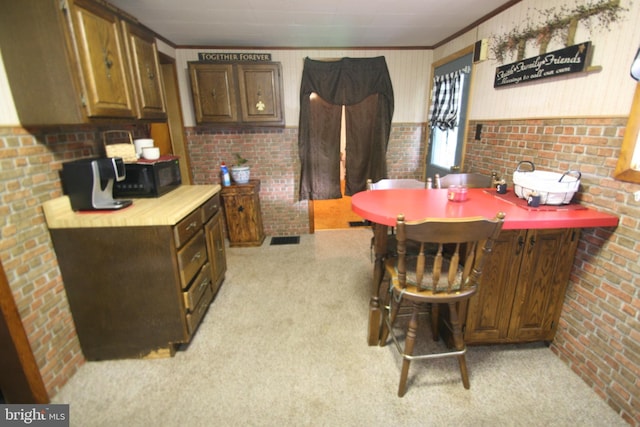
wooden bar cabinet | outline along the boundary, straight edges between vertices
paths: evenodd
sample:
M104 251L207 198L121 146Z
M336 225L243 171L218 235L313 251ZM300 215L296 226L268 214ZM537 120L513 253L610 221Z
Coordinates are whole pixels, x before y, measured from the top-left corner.
M265 238L259 199L260 184L260 180L251 180L246 184L233 184L227 187L223 187L221 193L225 214L228 235L230 246L261 246Z

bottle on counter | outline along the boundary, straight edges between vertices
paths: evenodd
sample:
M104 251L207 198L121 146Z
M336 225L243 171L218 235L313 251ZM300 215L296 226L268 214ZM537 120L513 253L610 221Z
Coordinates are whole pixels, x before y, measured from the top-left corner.
M227 187L231 185L230 175L228 169L228 168L224 162L221 163L221 168L222 182L223 186Z
M434 185L436 189L441 189L441 181L440 176L439 174L435 174L434 178Z

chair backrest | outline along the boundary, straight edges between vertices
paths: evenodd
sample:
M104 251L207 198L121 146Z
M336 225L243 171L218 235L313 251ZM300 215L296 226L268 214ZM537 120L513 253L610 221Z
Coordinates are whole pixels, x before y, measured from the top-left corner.
M409 283L431 294L445 294L458 293L465 290L474 291L478 284L484 263L492 250L493 242L501 231L505 216L504 212L498 212L493 220L481 217L438 219L425 219L418 221L405 222L404 215L398 215L396 225L398 255L397 264L398 281L402 288L406 288L409 276ZM418 256L415 261L415 266L407 261L406 250L408 240L418 242L420 247ZM436 247L435 251L424 249Z
M367 190L399 189L422 189L426 188L426 183L415 179L382 179L375 183L373 183L371 179L367 179Z
M491 176L484 175L476 173L455 173L446 175L440 178L441 186L442 188L446 188L452 185L465 185L470 188L488 188L492 187L492 180Z

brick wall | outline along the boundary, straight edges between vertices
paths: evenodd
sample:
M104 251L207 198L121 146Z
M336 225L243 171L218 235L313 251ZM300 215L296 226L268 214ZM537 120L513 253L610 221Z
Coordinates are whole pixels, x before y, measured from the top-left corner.
M308 233L308 201L298 201L299 177L300 164L297 153L297 129L270 128L238 129L223 129L203 126L186 129L188 148L194 180L194 184L220 184L220 165L223 160L229 167L234 161L234 153L239 153L250 162L246 163L251 167L251 178L261 180L260 199L265 235L294 235Z
M555 171L579 170L582 174L581 189L577 196L583 204L619 216L620 224L615 230L602 228L583 229L556 337L550 348L564 361L615 410L632 425L640 425L640 308L640 267L637 260L640 252L640 202L634 201L633 193L640 190L640 185L614 180L613 175L621 145L627 118L603 118L597 119L511 120L507 121L472 122L468 125L473 130L479 122L483 125L481 141L475 141L471 134L467 147L465 167L473 171L487 173L497 171L511 185L513 171L519 161L525 160L532 161L539 169Z
M49 396L53 396L77 370L84 362L66 297L56 258L41 206L42 202L62 195L59 173L62 162L102 154L101 130L90 127L54 128L40 129L0 128L0 257L29 341Z
M270 236L305 234L309 232L308 201L298 201L300 172L300 163L298 153L298 135L297 128L222 129L217 127L198 126L186 129L188 148L195 184L220 184L220 164L223 160L228 166L234 163L234 153L241 153L243 157L247 158L251 167L251 178L261 180L260 200L265 233ZM424 166L424 126L413 124L398 124L392 126L387 156L388 176L395 178L421 178Z
M391 130L389 142L387 150L387 174L389 178L400 179L408 178L419 179L423 179L425 163L425 142L428 137L426 125L414 124L393 124Z

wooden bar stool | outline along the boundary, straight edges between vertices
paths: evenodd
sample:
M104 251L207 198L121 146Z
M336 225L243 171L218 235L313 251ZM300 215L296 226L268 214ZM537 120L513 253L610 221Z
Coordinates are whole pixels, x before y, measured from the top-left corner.
M385 278L389 284L389 290L385 298L382 332L380 346L385 346L389 332L403 360L398 394L401 398L405 394L409 368L412 360L448 357L457 357L464 387L470 388L465 356L466 347L463 341L461 326L458 316L459 303L468 299L476 292L484 263L490 255L494 241L500 232L505 215L499 211L493 220L480 217L453 219L426 219L406 223L403 215L398 215L396 223L397 257L391 257L385 260ZM434 307L445 303L448 307L448 319L445 323L452 333L453 349L445 352L413 355L417 335L419 314L430 306ZM409 305L411 312L403 348L392 328L402 305ZM415 242L420 248L417 256L407 256L407 242ZM433 339L437 339L438 320L431 310ZM426 245L437 247L437 251L425 250Z

